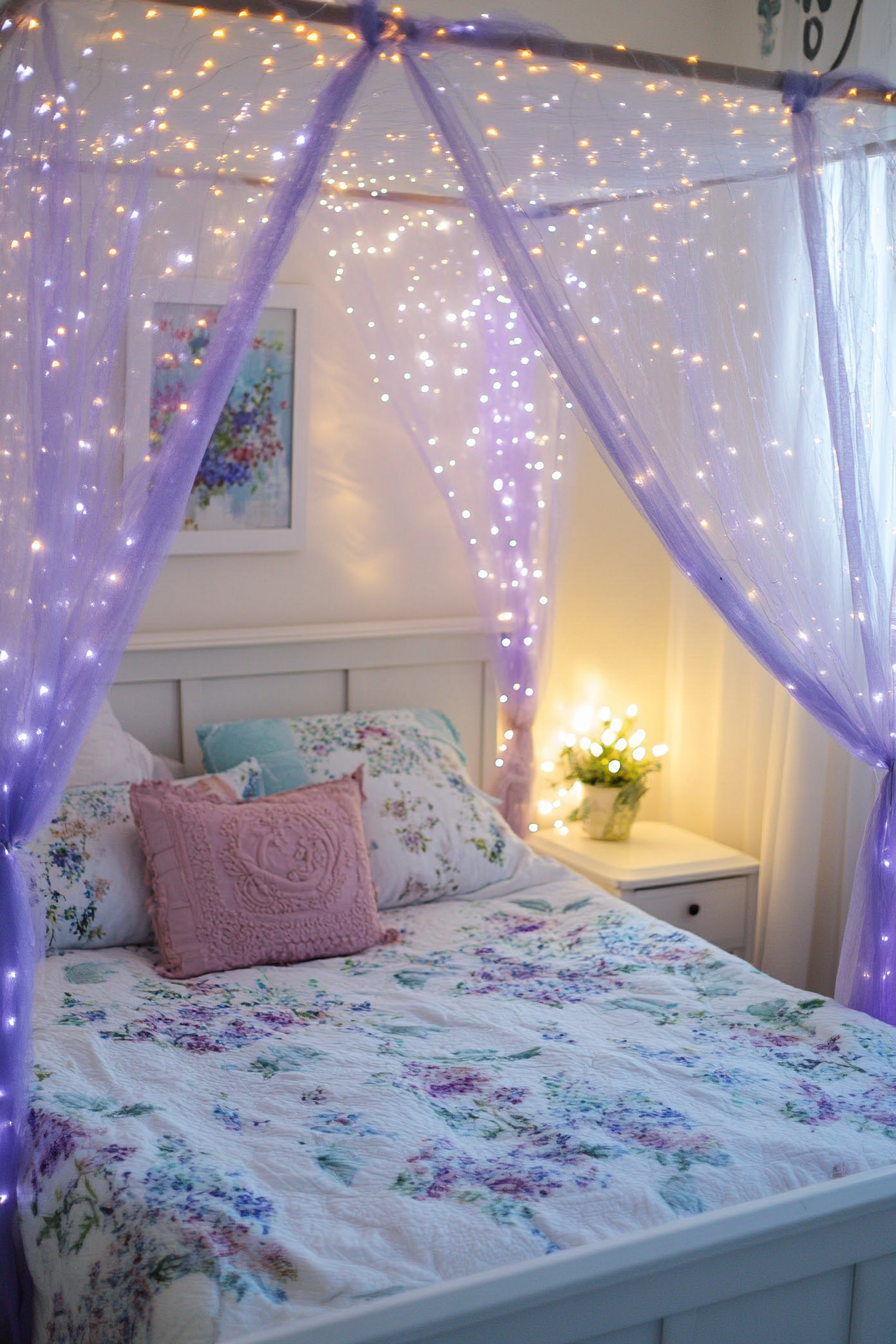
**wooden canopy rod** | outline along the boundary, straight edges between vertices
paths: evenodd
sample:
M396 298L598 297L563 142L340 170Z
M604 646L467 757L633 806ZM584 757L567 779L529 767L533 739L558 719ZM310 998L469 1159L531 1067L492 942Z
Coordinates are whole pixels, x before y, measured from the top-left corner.
M516 53L525 51L535 56L559 59L572 63L632 70L645 73L696 79L771 93L781 93L785 73L700 59L696 56L678 57L624 47L571 41L537 29L530 31L495 28L493 36L487 41L463 30L459 23L446 21L445 26L427 38L428 43L473 46L489 50ZM285 6L247 4L240 0L214 0L203 8L222 13L266 17L279 12L313 23L356 28L359 17L354 7L325 0L293 0ZM413 19L380 10L379 15L387 33L399 38L413 31ZM880 90L857 85L853 97L872 102L890 101L890 97ZM166 4L193 9L195 0L162 0Z

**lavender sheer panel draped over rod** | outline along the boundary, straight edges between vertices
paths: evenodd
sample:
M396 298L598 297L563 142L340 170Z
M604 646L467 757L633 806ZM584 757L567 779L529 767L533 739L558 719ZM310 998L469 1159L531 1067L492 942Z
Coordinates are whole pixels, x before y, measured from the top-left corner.
M859 170L857 183L837 183L844 197L825 189L824 153L812 102L823 93L850 87L849 77L788 75L783 95L792 108L799 170L799 197L812 277L820 356L842 507L843 531L852 585L852 606L861 637L869 705L879 745L878 764L886 769L860 850L837 979L837 998L882 1019L896 1023L896 672L896 575L891 548L882 542L879 514L881 503L872 465L879 449L892 456L892 429L872 416L872 393L861 347L866 326L884 313L856 311L864 277L854 275L857 264L864 264L874 205L865 174ZM893 235L885 252L886 279L892 285ZM886 444L875 444L874 438L886 433ZM892 159L887 164L887 177L892 177Z
M819 365L818 385L797 413L806 423L788 431L794 444L813 428L815 454L823 457L827 491L816 490L805 511L805 479L777 459L783 444L755 408L739 449L732 448L706 417L722 411L718 374L732 372L733 363L710 368L718 290L709 278L719 243L701 254L706 280L697 279L693 231L668 202L676 189L682 205L702 211L701 226L715 212L760 253L771 220L744 208L740 220L710 199L725 177L655 186L645 203L638 188L589 200L600 222L571 207L580 248L613 219L620 254L639 246L648 262L667 261L669 271L651 284L630 284L607 295L605 275L582 259L573 267L534 222L553 213L534 199L521 207L508 188L507 162L489 159L485 120L460 98L457 74L413 56L406 61L421 99L461 171L470 198L527 317L615 474L678 564L762 663L853 755L888 772L861 853L838 983L840 998L896 1023L896 903L889 842L893 823L893 545L879 543L893 500L893 473L879 458L889 442L889 419L872 418L863 391L879 404L886 378L887 346L879 339L872 359L862 350L889 321L893 273L875 271L877 293L862 280L871 250L873 174L893 174L888 144L843 132L822 150L808 98L861 85L887 92L888 86L868 75L787 81L785 101L794 100L793 133L797 173L768 164L751 173L744 158L733 177L753 184L784 182L775 205L777 227L802 223L807 249L778 266L771 248L766 274L740 278L751 300L730 307L755 310L758 284L770 295L795 269L815 308L808 346L804 311L794 329L793 315L781 314L777 353L799 347L807 364L782 362L773 376L749 348L762 337L755 314L742 335L727 333L742 385L732 394L743 410L793 369L795 382ZM638 311L638 295L650 295L668 313L667 350L684 362L679 385L664 392L685 403L677 431L655 414L664 395L654 378L638 379L665 343L651 340L662 321ZM613 368L583 320L588 309L591 323L627 326L629 364ZM560 284L588 288L576 277L588 271L606 306L570 301ZM604 105L612 129L640 135L631 112L620 115ZM781 542L762 557L754 528L775 527ZM725 106L739 120L762 110L740 99ZM758 463L752 470L730 461L748 451ZM826 415L819 416L818 388L823 388ZM783 397L776 389L769 400L778 411ZM536 260L547 252L554 267ZM850 128L856 117L837 117Z
M0 143L5 288L11 291L4 310L4 419L0 428L0 548L4 559L0 599L2 727L0 734L0 868L2 1041L0 1059L0 1334L16 1343L30 1339L28 1282L15 1234L16 1179L24 1138L32 967L38 950L20 858L21 845L50 818L83 735L99 705L184 513L196 471L255 328L271 281L317 189L322 165L372 57L366 46L341 65L313 105L244 255L203 367L161 449L121 481L116 378L141 247L151 254L154 215L165 215L151 171L165 127L141 126L122 108L100 109L102 148L93 140L94 163L79 156L83 142L79 83L68 76L63 45L79 38L71 9L56 34L61 7L44 5L33 18L21 23L0 56L3 139ZM111 144L132 146L129 158L108 152ZM87 86L84 118L96 132Z

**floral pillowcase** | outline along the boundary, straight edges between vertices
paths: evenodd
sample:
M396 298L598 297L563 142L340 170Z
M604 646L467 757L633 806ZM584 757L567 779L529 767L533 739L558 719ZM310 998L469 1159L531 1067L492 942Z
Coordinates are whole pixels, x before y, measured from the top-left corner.
M30 869L32 905L43 906L47 951L79 947L92 948L151 943L153 939L146 903L148 893L143 856L129 797L129 782L72 787L63 794L56 816L25 848L25 864ZM220 774L173 781L173 787L185 787L229 801L261 797L261 773L256 761L247 760Z
M266 794L349 775L362 763L367 801L361 811L380 908L384 909L489 889L517 878L532 854L467 775L456 729L442 714L424 710L368 711L293 719L255 720L204 726L197 730L207 769L222 769L250 751L262 768Z

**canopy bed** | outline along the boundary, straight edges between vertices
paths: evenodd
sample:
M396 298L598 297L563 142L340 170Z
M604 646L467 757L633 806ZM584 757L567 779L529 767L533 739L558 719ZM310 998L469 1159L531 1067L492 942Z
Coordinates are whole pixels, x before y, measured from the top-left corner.
M7 9L0 25L2 340L2 1308L13 1340L29 1332L28 1267L35 1276L39 1338L881 1340L894 1336L893 472L889 340L894 322L892 92L873 76L773 76L567 43L488 17L459 25L376 13L57 1ZM466 774L457 730L427 707L379 718L381 667L427 663L412 638L404 663L357 632L314 668L314 638L274 641L216 706L200 650L172 651L188 750L198 728L208 779L182 787L115 787L115 815L147 852L153 807L213 828L250 814L272 826L338 781L370 790L364 818L385 941L293 967L219 963L229 973L185 986L166 939L190 901L152 887L161 962L149 942L141 879L56 900L60 853L111 813L106 794L59 801L87 728L115 676L142 604L183 516L270 286L312 205L347 309L368 342L372 378L394 403L468 545L498 692L502 734L493 784L512 830ZM514 836L527 822L540 656L551 602L553 495L573 413L679 565L760 660L855 755L886 772L862 850L837 994L848 1007L814 1001L542 864ZM213 335L193 348L176 396L142 429L124 405L136 343L122 344L131 312L152 307L176 280L179 302L203 281L230 283ZM337 671L367 679L367 704L267 700L268 715L245 721L258 689L251 678ZM480 648L445 657L470 668L460 712L487 751L493 718ZM432 828L460 807L441 877L431 875L413 807L427 808ZM25 1141L29 1027L37 943L63 943L38 967L30 1144ZM131 933L109 943L95 909L125 900ZM442 694L405 679L407 707ZM400 792L419 764L421 797Z

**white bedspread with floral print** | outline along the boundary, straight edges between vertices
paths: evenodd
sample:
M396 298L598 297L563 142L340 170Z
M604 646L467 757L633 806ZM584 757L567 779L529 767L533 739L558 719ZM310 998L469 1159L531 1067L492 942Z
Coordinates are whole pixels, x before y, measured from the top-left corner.
M243 971L181 984L159 979L147 949L76 950L51 956L40 968L35 1018L34 1150L22 1198L22 1229L37 1291L38 1342L199 1344L601 1239L896 1161L896 1032L825 999L775 983L743 962L598 892L582 879L566 875L512 897L442 902L398 911L402 942L353 958Z

